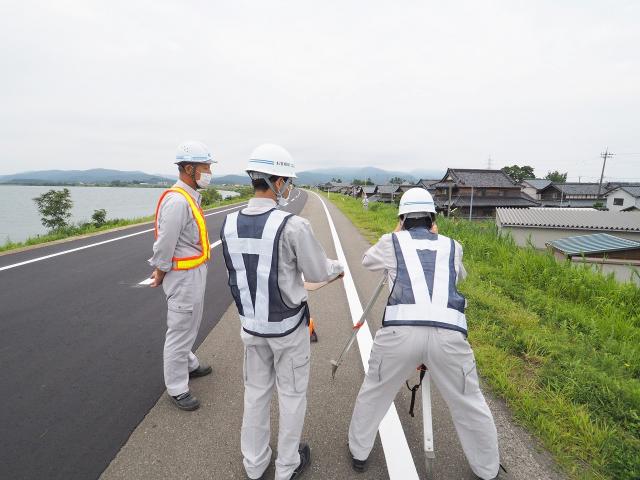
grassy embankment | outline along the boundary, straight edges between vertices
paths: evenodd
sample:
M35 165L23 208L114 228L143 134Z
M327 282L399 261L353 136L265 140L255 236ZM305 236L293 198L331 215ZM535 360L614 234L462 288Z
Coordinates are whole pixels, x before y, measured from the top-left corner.
M111 230L116 228L151 222L155 216L149 216L130 219L109 219L102 225L98 227L91 223L78 224L55 230L43 235L38 235L27 239L21 242L14 242L8 241L4 244L0 246L0 252L51 242L68 238L92 234ZM206 197L203 197L203 209L216 208L245 201L251 196L252 190L246 186L236 189L229 188L230 191L238 191L240 196L235 197L223 200L216 200L213 196L208 202L204 203Z
M470 275L459 287L468 300L469 339L473 346L482 375L493 391L505 399L517 420L538 436L573 479L640 479L640 289L631 284L622 284L588 269L557 262L551 255L530 249L517 247L510 238L498 237L493 222L479 223L438 218L439 232L459 240L464 248L464 263ZM332 194L330 198L372 242L396 226L396 208L390 205L371 204L366 212L359 201L348 197Z

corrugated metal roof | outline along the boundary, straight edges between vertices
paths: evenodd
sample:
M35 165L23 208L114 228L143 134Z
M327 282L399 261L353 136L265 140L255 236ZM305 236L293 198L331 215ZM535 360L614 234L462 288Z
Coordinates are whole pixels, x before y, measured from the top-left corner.
M505 226L541 227L552 228L583 229L618 231L640 231L640 214L632 212L618 212L576 209L576 210L548 208L521 209L514 208L496 208L496 221Z
M604 233L598 233L594 234L584 235L570 237L552 241L548 244L568 255L602 253L635 249L640 249L640 242L618 237Z

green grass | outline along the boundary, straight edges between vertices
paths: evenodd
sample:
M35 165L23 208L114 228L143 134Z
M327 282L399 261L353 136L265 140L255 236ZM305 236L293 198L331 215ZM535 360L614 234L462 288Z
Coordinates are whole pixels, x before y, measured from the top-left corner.
M115 219L107 220L101 227L96 227L92 224L88 223L76 225L71 225L67 227L29 238L21 242L13 242L9 240L4 244L0 246L0 252L2 252L55 241L73 237L108 231L120 227L133 225L153 221L155 216L147 216L131 219ZM239 190L240 196L218 201L213 201L207 204L203 204L203 209L208 209L221 207L245 201L251 196L251 192L244 187Z
M516 418L539 438L573 479L640 479L640 289L632 284L619 284L610 276L604 276L587 268L556 261L550 254L516 246L510 237L499 237L493 222L472 222L439 217L438 224L441 233L458 240L464 246L464 263L470 275L459 287L470 303L467 312L469 335L483 376L494 392L505 399ZM395 227L397 220L395 206L371 203L367 212L358 200L332 193L330 198L372 242Z

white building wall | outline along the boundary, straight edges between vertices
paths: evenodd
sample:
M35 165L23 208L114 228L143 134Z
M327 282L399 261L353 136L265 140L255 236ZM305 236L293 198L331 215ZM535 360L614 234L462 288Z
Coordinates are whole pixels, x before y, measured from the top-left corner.
M631 206L636 205L636 206L640 203L640 199L635 198L627 192L621 189L617 189L607 194L606 201L607 207L609 211L619 211L627 208ZM614 205L614 198L623 198L623 205Z

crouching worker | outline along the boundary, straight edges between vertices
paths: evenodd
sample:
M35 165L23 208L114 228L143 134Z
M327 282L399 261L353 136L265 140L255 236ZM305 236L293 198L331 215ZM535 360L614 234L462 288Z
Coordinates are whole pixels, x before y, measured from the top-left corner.
M379 241L365 253L362 263L369 270L386 270L391 291L385 311L382 328L376 333L365 378L358 395L349 429L349 444L354 471L364 471L380 424L400 388L422 363L426 365L434 382L449 408L464 452L474 473L481 479L492 479L498 477L499 459L496 427L491 413L480 390L474 354L466 338L465 299L456 289L457 280L467 275L462 263L462 248L458 242L437 233L433 199L426 189L414 188L407 191L400 200L398 215L400 220L395 232L383 235Z
M309 221L277 208L286 205L292 179L296 177L293 160L286 150L276 145L267 144L254 149L247 168L255 193L245 209L228 215L222 228L221 236L225 261L229 274L229 285L239 313L244 351L243 377L245 388L241 443L244 466L249 479L260 479L269 465L272 453L270 446L270 405L273 389L277 385L280 411L275 480L297 479L310 463L310 447L305 443L300 443L307 403L306 396L310 367L310 344L308 299L301 275L309 282L328 281L342 274L344 268L337 260L329 260L314 235Z

